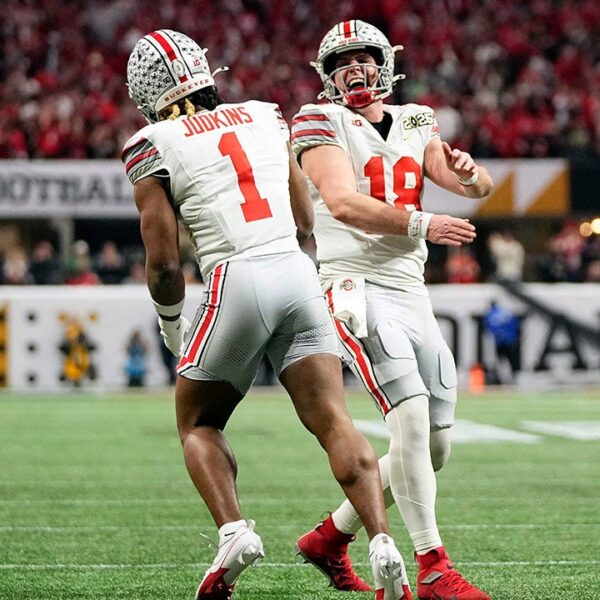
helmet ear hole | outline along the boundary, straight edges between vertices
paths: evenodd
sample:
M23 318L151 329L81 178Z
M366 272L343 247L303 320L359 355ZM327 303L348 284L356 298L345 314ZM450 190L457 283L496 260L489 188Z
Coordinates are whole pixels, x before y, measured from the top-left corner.
M383 65L384 61L383 53L382 53L381 49L374 47L367 47L366 46L365 51L371 55L372 55L377 65Z
M337 56L336 54L331 54L333 55L330 55L324 60L323 65L323 70L326 75L330 75L334 69Z

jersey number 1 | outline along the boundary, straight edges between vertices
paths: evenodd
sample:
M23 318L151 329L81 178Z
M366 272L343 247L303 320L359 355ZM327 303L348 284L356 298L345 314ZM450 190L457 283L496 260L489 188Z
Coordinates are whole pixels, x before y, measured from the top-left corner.
M393 165L393 191L396 196L394 203L395 207L407 210L421 210L420 195L422 184L422 177L420 165L412 157L404 156ZM365 164L364 171L365 176L370 179L370 195L379 200L386 202L386 196L384 170L384 160L382 156L374 156Z
M272 214L267 199L261 198L255 182L253 171L246 154L234 132L229 132L222 135L218 146L219 150L223 156L229 156L237 175L238 184L244 200L241 207L246 222L254 221L272 217Z

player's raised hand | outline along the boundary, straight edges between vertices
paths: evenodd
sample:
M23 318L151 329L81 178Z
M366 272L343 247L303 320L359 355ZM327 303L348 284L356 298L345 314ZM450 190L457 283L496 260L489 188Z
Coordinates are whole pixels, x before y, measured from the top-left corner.
M427 239L436 244L452 246L460 246L463 244L468 244L473 242L476 236L476 231L474 226L466 219L453 217L448 215L440 215L434 214L431 218L427 232Z
M456 149L452 149L447 142L442 142L446 163L447 167L461 180L469 180L474 175L477 170L477 165L469 153Z

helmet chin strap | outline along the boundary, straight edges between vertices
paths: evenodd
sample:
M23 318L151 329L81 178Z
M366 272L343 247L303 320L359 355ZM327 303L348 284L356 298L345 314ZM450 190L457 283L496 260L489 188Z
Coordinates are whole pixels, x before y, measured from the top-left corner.
M362 89L344 97L344 103L351 108L365 108L370 105L376 100L375 96L373 92L367 89Z

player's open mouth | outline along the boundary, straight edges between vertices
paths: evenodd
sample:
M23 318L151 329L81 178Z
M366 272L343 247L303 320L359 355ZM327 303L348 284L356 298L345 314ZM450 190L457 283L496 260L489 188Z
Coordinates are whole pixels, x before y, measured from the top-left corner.
M348 81L347 85L347 89L349 90L353 90L364 89L365 87L365 83L364 78L360 77L362 78L354 78Z

